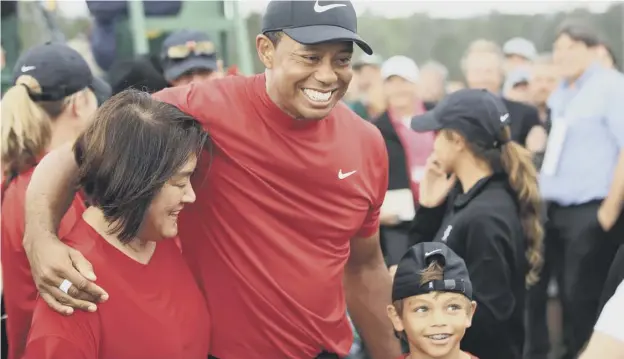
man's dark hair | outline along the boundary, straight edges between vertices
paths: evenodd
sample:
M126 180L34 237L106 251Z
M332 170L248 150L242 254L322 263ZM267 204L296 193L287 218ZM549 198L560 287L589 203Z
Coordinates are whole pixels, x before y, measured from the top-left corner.
M268 31L263 34L273 43L274 46L278 45L282 38L284 34L282 31Z
M74 146L74 154L79 167L79 182L92 204L102 210L107 221L115 224L112 231L124 244L136 237L148 209L153 199L165 183L178 173L192 156L199 154L207 139L207 135L193 118L171 105L152 99L149 94L135 90L126 90L116 95L103 104L97 111L93 122L83 134L79 137Z
M605 42L604 42L599 45L603 46L609 55L613 63L614 68L618 68L618 62L612 47L610 46Z
M569 36L572 40L583 43L588 47L596 47L602 43L599 35L596 30L584 23L579 21L567 21L560 25L557 31L556 39L563 35Z
M109 79L114 95L127 89L132 88L151 93L156 92L168 87L168 84L164 76L158 57L153 55L141 55L136 58L121 60L113 64L108 73Z

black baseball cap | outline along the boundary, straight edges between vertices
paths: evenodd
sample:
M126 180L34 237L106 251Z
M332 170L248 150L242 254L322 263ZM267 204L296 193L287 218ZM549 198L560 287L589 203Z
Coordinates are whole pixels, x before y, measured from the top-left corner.
M299 43L306 45L313 45L327 42L348 41L354 42L367 54L372 54L373 50L357 33L357 16L351 1L313 1L291 0L287 1L277 0L271 0L268 5L262 21L262 33L273 31L282 31Z
M401 300L413 296L430 293L435 291L460 293L472 300L472 286L464 260L443 243L437 242L424 242L412 246L399 262L394 279L392 290L392 301ZM431 281L421 286L421 273L435 260L443 269L443 279Z
M30 93L30 97L35 101L57 101L93 85L94 78L87 62L77 51L62 43L49 42L44 44L35 46L25 51L18 59L13 71L13 84L21 75L29 75L36 79L42 89L41 94Z
M209 35L200 31L183 29L172 33L164 40L162 47L161 58L165 78L168 82L175 80L184 74L191 71L200 70L216 71L218 68L216 51L209 54L196 54L191 51L187 57L175 59L169 57L168 52L171 47L182 45L192 42L196 43L205 42L214 43Z
M446 96L436 105L434 109L412 119L411 128L417 132L438 131L444 129L456 130L470 142L479 145L484 148L498 148L506 139L500 138L504 126L509 125L510 115L505 105L500 98L486 90L476 89L462 89Z

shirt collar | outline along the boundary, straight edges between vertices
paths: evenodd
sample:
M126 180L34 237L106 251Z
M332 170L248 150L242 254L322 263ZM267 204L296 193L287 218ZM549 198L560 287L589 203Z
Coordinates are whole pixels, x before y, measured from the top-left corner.
M454 201L454 205L455 209L459 209L465 207L469 202L475 198L487 188L491 184L498 183L502 183L504 187L506 184L507 178L506 174L502 173L496 173L492 175L484 178L483 178L476 183L472 188L465 193L461 190L461 184L458 183L458 188L460 192L457 196Z

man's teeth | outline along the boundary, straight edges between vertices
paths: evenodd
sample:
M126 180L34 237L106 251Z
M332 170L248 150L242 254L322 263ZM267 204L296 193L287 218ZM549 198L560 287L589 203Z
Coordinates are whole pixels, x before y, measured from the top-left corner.
M322 92L310 89L304 89L303 91L306 95L307 97L313 101L321 102L325 102L328 101L331 96L332 92Z
M451 336L448 334L438 334L434 335L428 336L430 339L437 340L442 340L446 339Z

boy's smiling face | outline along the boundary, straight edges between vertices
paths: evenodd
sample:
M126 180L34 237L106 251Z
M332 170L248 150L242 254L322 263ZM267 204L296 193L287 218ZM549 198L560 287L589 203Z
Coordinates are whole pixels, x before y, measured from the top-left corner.
M454 350L459 351L459 344L467 328L471 326L472 317L476 308L476 302L470 300L462 294L447 292L433 292L405 298L402 302L402 309L399 313L393 304L388 307L388 314L396 331L400 332L404 331L408 338L411 353L421 353L433 358L445 357Z

